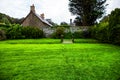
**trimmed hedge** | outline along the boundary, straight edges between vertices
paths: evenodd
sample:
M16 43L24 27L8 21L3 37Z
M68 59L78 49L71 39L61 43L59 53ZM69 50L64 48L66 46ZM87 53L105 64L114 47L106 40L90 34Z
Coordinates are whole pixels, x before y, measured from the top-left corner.
M8 27L5 27L9 25L4 26L6 25L0 27L0 29L4 30L6 34L7 39L32 39L43 38L44 36L44 35L43 31L37 28L32 27L28 26L30 27L24 27L18 24L13 24Z
M32 39L43 38L44 36L44 35L43 31L37 28L29 27L23 27L21 32L24 38L28 39Z

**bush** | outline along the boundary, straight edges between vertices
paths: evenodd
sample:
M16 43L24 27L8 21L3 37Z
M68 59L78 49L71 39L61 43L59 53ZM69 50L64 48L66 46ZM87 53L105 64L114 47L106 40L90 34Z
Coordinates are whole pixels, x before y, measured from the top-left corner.
M31 27L24 27L20 25L16 24L12 25L10 26L12 27L7 28L6 33L7 38L10 39L30 39L43 38L43 31L37 28Z
M79 30L81 31L77 31L73 33L73 37L76 38L90 38L90 34L89 30Z
M92 38L94 38L102 42L109 42L109 37L108 24L106 21L105 23L101 23L95 26L94 26L90 29Z
M116 8L118 9L116 9L113 11L111 13L108 17L110 19L106 19L109 21L102 22L99 24L95 26L91 29L91 33L92 37L96 38L97 39L102 42L110 43L120 45L120 9Z
M88 30L83 30L82 32L82 36L83 34L82 38L91 38L91 34L89 30L88 28Z
M118 25L112 29L112 32L110 37L111 43L120 45L120 25Z
M67 39L71 39L73 36L71 32L67 32L65 33L64 34L64 38Z
M23 38L21 31L22 31L22 26L21 26L18 24L14 24L10 26L6 31L6 35L8 39L19 39Z
M120 9L118 8L117 8L113 11L112 11L109 17L109 26L112 30L113 27L116 27L116 25L120 24Z
M83 36L82 31L77 31L73 33L73 37L77 39L80 38L84 37Z
M0 31L0 40L5 40L6 38L5 31L1 30Z
M65 34L65 28L63 27L57 27L55 32L52 34L52 38L58 39L60 38L62 37L60 36Z
M117 8L113 11L112 11L109 17L109 27L110 39L111 43L115 44L119 44L120 46L120 9L118 8Z
M22 30L22 34L24 37L25 38L30 39L35 38L33 39L42 38L44 37L43 31L37 28L31 27L23 27Z

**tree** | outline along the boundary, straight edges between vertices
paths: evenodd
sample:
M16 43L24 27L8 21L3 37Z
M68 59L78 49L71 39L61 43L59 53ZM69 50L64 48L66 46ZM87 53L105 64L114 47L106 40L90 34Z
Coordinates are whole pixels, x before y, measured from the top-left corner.
M120 8L117 8L113 11L112 11L109 17L109 26L112 27L113 27L119 24L120 26Z
M105 16L104 16L102 20L99 22L108 22L109 20L109 15Z
M112 11L109 17L109 29L110 37L110 41L116 43L114 44L119 44L120 46L120 8L117 8L113 11Z
M100 18L101 18L105 11L105 6L107 5L104 5L106 1L107 0L68 0L70 1L69 6L70 8L69 9L72 14L78 16L76 17L81 18L82 25L85 26L90 26L95 24L97 19Z
M61 22L60 25L68 25L68 23L66 22Z
M82 26L81 18L80 17L76 17L74 21L75 25L78 26Z
M6 24L10 24L10 21L5 17L3 17L2 20L2 22Z
M11 17L5 14L1 13L0 14L0 23L11 24L15 24L13 23L17 24L21 24L24 19L25 18L19 18L21 19Z

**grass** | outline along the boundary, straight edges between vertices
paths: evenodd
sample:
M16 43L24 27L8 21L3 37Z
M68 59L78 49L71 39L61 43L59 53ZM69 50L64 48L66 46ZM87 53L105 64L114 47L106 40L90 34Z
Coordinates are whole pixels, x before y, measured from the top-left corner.
M17 40L1 41L0 44L0 80L119 80L120 76L120 47L118 46L111 45L107 44L93 43L88 43L72 44L47 44L47 40L46 39L46 44L44 43L40 44L39 41L43 43L45 39L41 40L23 40L24 42L20 41L22 40ZM59 41L57 40L55 40L55 43ZM53 40L48 40L48 42L51 41ZM13 43L14 41L14 45Z
M97 40L91 39L75 39L74 43L99 43Z
M0 44L7 44L5 43L10 44L59 44L60 43L60 39L22 39L18 40L11 40L1 41Z

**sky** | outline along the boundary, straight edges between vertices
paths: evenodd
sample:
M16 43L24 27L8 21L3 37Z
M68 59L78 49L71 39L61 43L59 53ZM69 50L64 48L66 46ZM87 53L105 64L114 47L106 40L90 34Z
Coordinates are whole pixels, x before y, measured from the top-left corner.
M58 24L62 22L66 22L68 23L70 22L70 18L71 19L75 20L73 19L76 17L69 12L69 8L68 3L69 5L69 0L0 0L0 12L8 15L15 18L19 18L26 17L27 15L30 11L30 7L33 3L35 5L35 9L37 14L39 14L39 15L43 13L45 14L45 18L48 19L52 19L53 22L58 23ZM116 8L120 8L120 0L107 0L107 4L109 4L106 9L106 15L109 14L110 14L110 12Z

